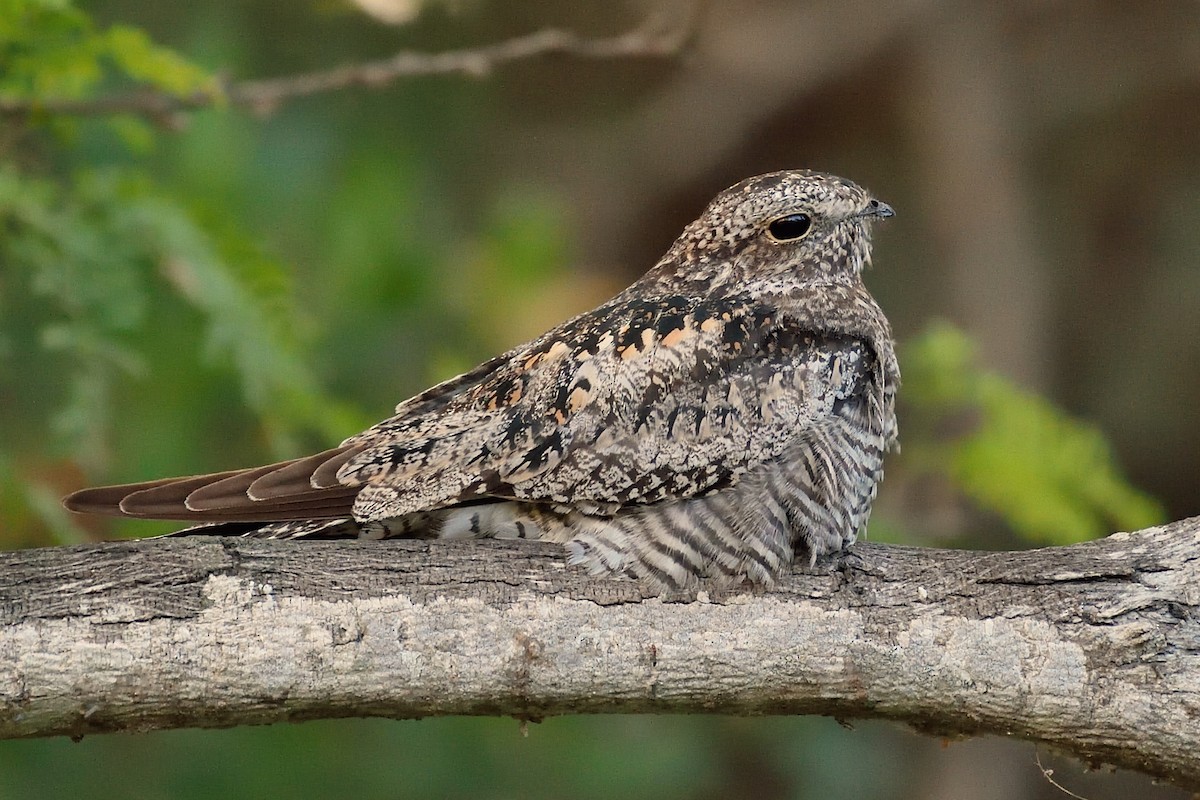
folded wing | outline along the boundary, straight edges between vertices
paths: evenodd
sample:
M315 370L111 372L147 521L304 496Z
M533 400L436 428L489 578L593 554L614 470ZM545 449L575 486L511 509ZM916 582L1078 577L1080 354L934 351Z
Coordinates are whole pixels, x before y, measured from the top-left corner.
M71 510L208 523L353 518L369 521L494 499L514 499L608 515L623 507L698 496L732 484L756 465L775 458L813 426L856 398L865 397L877 369L871 346L855 338L820 332L747 300L675 297L632 300L619 298L465 374L400 404L394 416L324 453L246 470L84 490L65 501Z

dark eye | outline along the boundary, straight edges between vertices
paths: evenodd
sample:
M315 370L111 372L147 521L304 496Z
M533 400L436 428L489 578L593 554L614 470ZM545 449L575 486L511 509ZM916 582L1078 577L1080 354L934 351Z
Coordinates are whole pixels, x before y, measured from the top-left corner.
M780 242L793 241L803 238L810 230L812 221L809 215L802 213L794 213L777 218L768 225L768 232L771 238Z

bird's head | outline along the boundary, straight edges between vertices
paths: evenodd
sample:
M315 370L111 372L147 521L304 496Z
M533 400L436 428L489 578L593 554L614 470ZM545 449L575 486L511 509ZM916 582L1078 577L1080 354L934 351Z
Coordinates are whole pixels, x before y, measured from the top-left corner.
M730 280L761 279L839 281L855 280L870 259L870 224L877 219L892 217L895 211L852 182L835 176L802 169L765 174L745 180L718 194L697 220L688 226L664 261L674 256L675 263L693 270L692 277L721 281Z

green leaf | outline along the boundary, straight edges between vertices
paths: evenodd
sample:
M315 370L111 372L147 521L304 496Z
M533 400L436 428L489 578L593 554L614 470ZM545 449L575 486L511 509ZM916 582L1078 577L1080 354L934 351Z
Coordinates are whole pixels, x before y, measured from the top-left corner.
M218 84L206 71L191 63L171 50L154 44L147 34L138 28L122 25L112 25L101 37L108 55L121 69L125 76L135 81L143 82L163 91L181 96L199 92L217 92Z
M114 25L100 31L89 16L69 3L23 0L7 0L0 8L0 74L0 98L12 103L27 103L35 109L52 107L57 102L87 99L101 91L120 92L135 87L175 97L203 94L221 100L220 82L211 74L170 49L155 44L143 30L125 25Z
M251 408L259 414L278 455L292 455L297 448L291 435L298 429L317 430L323 439L340 438L363 422L360 414L322 393L301 352L297 322L301 316L294 306L285 270L230 226L203 227L190 211L161 194L148 192L129 199L126 210L145 241L160 253L163 276L177 294L204 313L208 321L206 351L209 359L229 359L240 378L243 394Z
M1097 428L1070 416L1043 399L975 365L975 347L962 332L945 323L936 323L904 349L905 384L903 399L915 414L905 442L914 442L906 457L920 469L943 474L980 505L1001 515L1018 533L1032 542L1062 544L1089 539L1111 532L1112 527L1135 529L1162 522L1165 512L1153 499L1130 485L1121 474L1109 445ZM949 438L938 434L948 420L973 420L973 424L948 426L962 431Z
M59 441L86 464L97 469L106 459L116 383L149 372L143 355L133 343L152 339L150 306L171 297L195 308L207 323L204 350L211 361L230 365L238 377L246 405L257 414L270 444L279 456L293 455L299 448L295 435L310 430L324 441L341 437L365 424L362 415L322 393L303 355L299 319L285 270L230 225L214 225L165 195L137 173L116 169L80 173L70 189L46 179L27 178L0 164L0 229L7 231L0 248L18 282L15 286L46 307L32 317L40 332L36 342L69 370L54 382L66 390L50 424Z

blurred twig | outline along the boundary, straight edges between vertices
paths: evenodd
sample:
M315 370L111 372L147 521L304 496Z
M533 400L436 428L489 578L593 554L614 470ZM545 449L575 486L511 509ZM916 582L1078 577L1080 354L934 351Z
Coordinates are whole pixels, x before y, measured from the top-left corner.
M698 13L686 13L671 21L653 15L632 31L608 38L583 38L570 31L547 29L482 47L431 53L402 51L386 59L340 66L335 68L277 78L234 82L225 81L215 91L178 95L145 89L104 97L76 99L17 100L0 98L0 114L23 116L36 113L94 116L134 113L166 127L177 127L180 113L220 105L246 108L260 114L271 114L283 104L297 98L356 86L379 88L404 78L437 75L460 75L481 79L505 64L548 55L564 55L582 59L669 58L679 54L690 41Z

